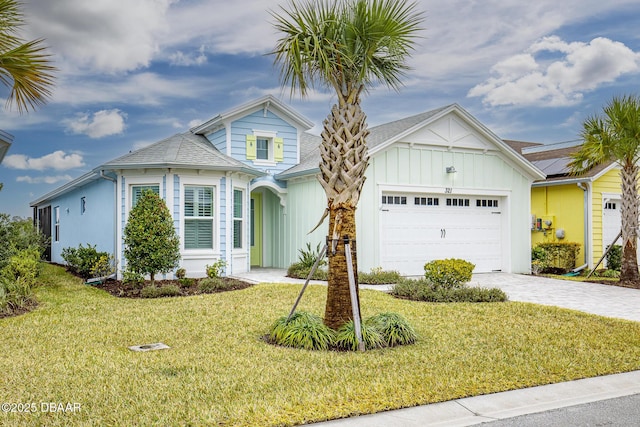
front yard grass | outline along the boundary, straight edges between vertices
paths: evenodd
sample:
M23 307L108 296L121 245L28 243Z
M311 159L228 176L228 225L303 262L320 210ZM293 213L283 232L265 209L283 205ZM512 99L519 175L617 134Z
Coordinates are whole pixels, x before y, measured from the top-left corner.
M291 425L449 400L457 398L640 369L640 323L600 317L567 310L524 303L436 304L399 300L379 291L360 290L364 318L380 312L398 312L414 326L420 337L415 345L365 352L315 352L272 346L261 339L272 322L289 311L301 286L297 285L265 284L234 292L150 300L117 298L84 284L59 267L47 265L41 278L45 285L36 292L41 305L33 312L13 318L1 319L0 403L37 403L36 413L0 413L0 425ZM326 287L310 285L298 309L323 315ZM68 413L41 411L41 402L79 403L82 410ZM164 342L170 349L141 353L128 350L130 345Z

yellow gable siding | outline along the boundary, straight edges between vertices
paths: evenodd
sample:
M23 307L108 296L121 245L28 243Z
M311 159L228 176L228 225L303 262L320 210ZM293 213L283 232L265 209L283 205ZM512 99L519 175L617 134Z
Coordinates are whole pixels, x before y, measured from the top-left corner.
M581 245L577 260L577 266L585 263L584 244L584 192L575 184L569 184L545 187L533 187L531 193L531 201L532 217L543 219L542 230L532 230L532 245L543 242L553 242L558 241L579 243ZM566 238L559 240L556 236L557 229L564 229ZM552 220L551 230L546 230L545 219Z
M594 266L602 256L604 247L610 243L602 242L603 234L603 194L621 194L621 181L618 168L614 168L599 178L593 183L592 200L592 215L593 251L593 261Z

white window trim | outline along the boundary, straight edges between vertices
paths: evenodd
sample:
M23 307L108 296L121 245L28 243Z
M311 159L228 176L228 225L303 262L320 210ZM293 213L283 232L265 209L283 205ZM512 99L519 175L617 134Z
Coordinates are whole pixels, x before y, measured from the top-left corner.
M125 176L125 186L126 184L125 193L125 218L127 219L132 207L132 187L137 186L150 186L157 185L159 189L159 195L161 199L162 197L164 188L162 184L163 180L162 176L131 177ZM163 199L166 203L168 202Z
M231 246L234 251L246 251L247 247L246 224L246 214L247 210L246 189L239 187L233 187L233 205L231 211L232 215L232 230L233 232ZM242 208L241 217L235 217L235 191L240 191L241 195L242 204ZM241 223L241 241L240 239L241 247L235 247L235 221L240 219Z
M274 160L275 152L274 141L277 136L277 132L271 131L258 130L254 129L252 134L258 139L266 139L269 141L268 146L268 159L257 159L257 158L252 161L254 165L259 166L273 167L277 166L277 162Z
M195 259L199 256L210 257L220 257L220 226L219 222L220 218L220 202L221 198L220 187L220 177L213 178L186 176L182 175L180 181L180 246L181 252L187 255L191 259ZM213 244L211 249L185 249L184 235L185 225L185 212L184 205L185 187L190 187L192 186L206 186L213 187Z

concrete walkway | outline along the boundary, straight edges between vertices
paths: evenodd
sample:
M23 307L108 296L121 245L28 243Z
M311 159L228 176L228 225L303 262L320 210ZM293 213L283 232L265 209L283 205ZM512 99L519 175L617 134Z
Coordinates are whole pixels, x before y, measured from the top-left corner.
M473 397L438 403L319 423L314 425L326 427L358 427L453 426L466 426L619 397L640 394L640 371L586 379ZM501 288L508 296L510 300L562 307L599 315L636 321L640 321L640 290L591 283L577 282L522 275L502 273L483 273L474 275L470 284L476 286ZM243 279L256 282L289 283L304 283L304 280L285 278L286 271L277 269L255 269L248 273L240 275ZM365 286L360 287L387 291L391 286ZM326 284L326 282L311 281L317 284Z

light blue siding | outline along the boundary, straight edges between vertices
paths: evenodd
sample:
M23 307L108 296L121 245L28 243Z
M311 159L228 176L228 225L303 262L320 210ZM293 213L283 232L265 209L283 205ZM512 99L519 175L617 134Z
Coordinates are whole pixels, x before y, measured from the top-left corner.
M233 122L231 127L232 131L231 136L231 156L238 160L258 169L264 170L268 169L271 173L276 174L281 172L297 164L298 151L297 138L297 129L270 111L265 114L261 108L260 110L246 116ZM256 166L253 161L246 159L246 135L254 133L254 130L261 131L275 132L279 138L283 138L284 144L284 157L282 162L277 162L275 166L266 167Z
M63 249L67 247L78 247L81 243L85 246L88 244L95 245L98 251L105 251L113 255L115 244L114 240L115 236L115 212L114 199L115 183L105 179L98 179L51 200L52 214L52 239L55 234L55 219L53 210L56 206L60 206L59 242L52 241L52 262L65 263L61 255ZM81 200L84 196L85 200L85 211L81 213Z
M223 128L218 130L207 136L209 140L214 146L217 149L221 152L226 154L226 130Z

